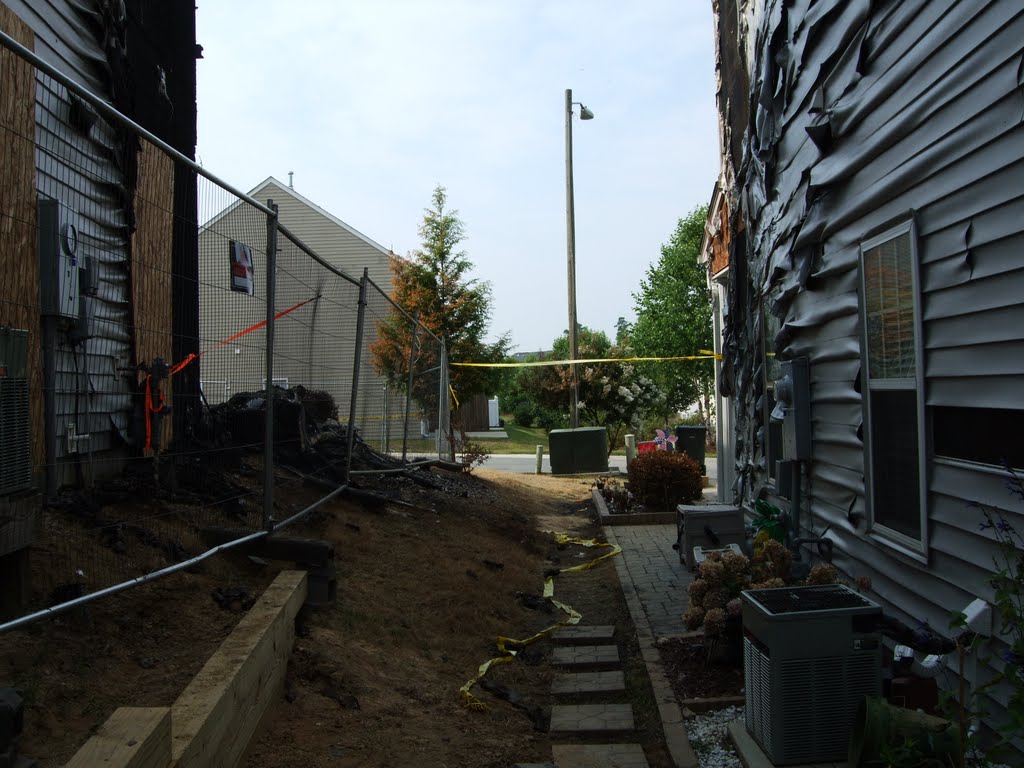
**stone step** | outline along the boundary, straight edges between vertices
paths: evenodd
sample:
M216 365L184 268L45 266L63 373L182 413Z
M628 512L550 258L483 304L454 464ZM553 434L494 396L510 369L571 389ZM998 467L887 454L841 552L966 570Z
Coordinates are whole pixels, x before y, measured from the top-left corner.
M554 647L551 660L552 665L575 669L605 669L618 666L620 662L617 645L575 645L575 646Z
M635 728L632 706L627 704L596 704L554 705L551 710L550 733L585 735L619 734L633 732Z
M552 749L555 763L559 768L650 768L640 744L595 744L591 745L573 744L571 745L553 745Z
M553 679L551 690L553 695L570 695L620 692L625 690L624 673L620 670L568 673L560 674Z
M530 762L532 763L516 763L512 768L559 768L552 762L536 763Z
M554 643L561 644L606 644L614 642L615 626L566 626L555 631L551 636Z

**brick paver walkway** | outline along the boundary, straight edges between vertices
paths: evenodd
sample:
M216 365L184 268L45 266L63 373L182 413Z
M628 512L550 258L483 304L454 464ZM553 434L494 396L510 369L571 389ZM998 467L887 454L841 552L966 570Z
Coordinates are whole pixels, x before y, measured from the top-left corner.
M617 543L622 547L622 559L630 577L630 584L623 584L623 589L634 589L647 617L653 634L657 637L682 634L685 630L681 617L688 605L687 587L694 577L679 561L678 552L672 548L677 536L675 524L663 525L606 526L604 530L610 542Z

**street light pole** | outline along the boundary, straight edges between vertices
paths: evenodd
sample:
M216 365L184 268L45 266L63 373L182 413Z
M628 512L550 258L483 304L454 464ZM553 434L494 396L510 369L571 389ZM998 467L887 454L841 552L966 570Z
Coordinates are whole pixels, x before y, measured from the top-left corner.
M578 427L578 379L575 361L578 357L575 263L575 236L572 133L572 106L579 102L572 102L572 89L566 89L565 94L566 185L567 246L568 304L569 324L568 331L571 389L570 412L570 426L574 429ZM594 117L593 113L580 102L580 120L588 120Z
M578 382L575 361L578 355L577 338L576 286L575 273L575 236L572 139L572 89L566 89L565 94L566 185L567 249L568 293L568 334L570 369L570 427L574 429L578 427Z

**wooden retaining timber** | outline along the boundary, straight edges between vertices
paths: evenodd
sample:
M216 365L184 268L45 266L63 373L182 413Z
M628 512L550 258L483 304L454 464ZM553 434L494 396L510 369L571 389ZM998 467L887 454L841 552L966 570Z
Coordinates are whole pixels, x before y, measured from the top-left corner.
M154 708L120 707L67 764L66 768L91 768L98 765L128 768L167 768L171 759L171 709L166 707Z
M268 707L282 694L287 663L294 640L294 620L306 597L307 579L305 571L284 571L277 577L172 706L172 756L176 768L232 766L239 760Z
M307 576L305 571L282 571L170 708L120 708L78 752L67 768L83 768L101 764L109 768L219 768L237 764L270 705L282 695L286 668L294 640L294 620L307 595Z

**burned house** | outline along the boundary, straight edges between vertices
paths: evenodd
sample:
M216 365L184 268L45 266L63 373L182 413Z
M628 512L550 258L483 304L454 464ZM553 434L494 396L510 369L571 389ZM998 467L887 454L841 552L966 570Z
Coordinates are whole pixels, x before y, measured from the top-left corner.
M195 7L128 0L124 3L3 0L0 4L0 29L9 39L0 50L0 175L5 180L0 197L0 380L2 412L0 503L11 513L0 515L0 556L18 550L30 541L35 518L30 512L32 494L115 474L140 450L133 420L137 408L140 366L182 358L194 349L198 330L198 298L194 289L196 265L196 183L195 174L60 81L64 75L190 158L195 152ZM185 374L166 395L184 420L198 391L198 379Z
M723 500L747 505L764 494L792 513L796 535L823 541L803 548L805 555L826 556L849 578L870 577L873 597L910 626L924 623L947 634L951 614L974 604L977 631L993 637L986 650L969 658L967 676L977 684L1002 668L998 657L1006 639L992 610L994 537L974 503L990 508L1018 531L1024 529L1024 513L1007 486L1008 468L1024 469L1019 433L1024 425L1024 44L1024 6L1008 0L919 2L719 0L715 4L722 151L721 204L711 211L728 211L725 229L710 221L704 248L719 280L722 361L718 385L729 412L718 461L732 464ZM995 723L1005 720L1006 697L997 690L986 701Z

